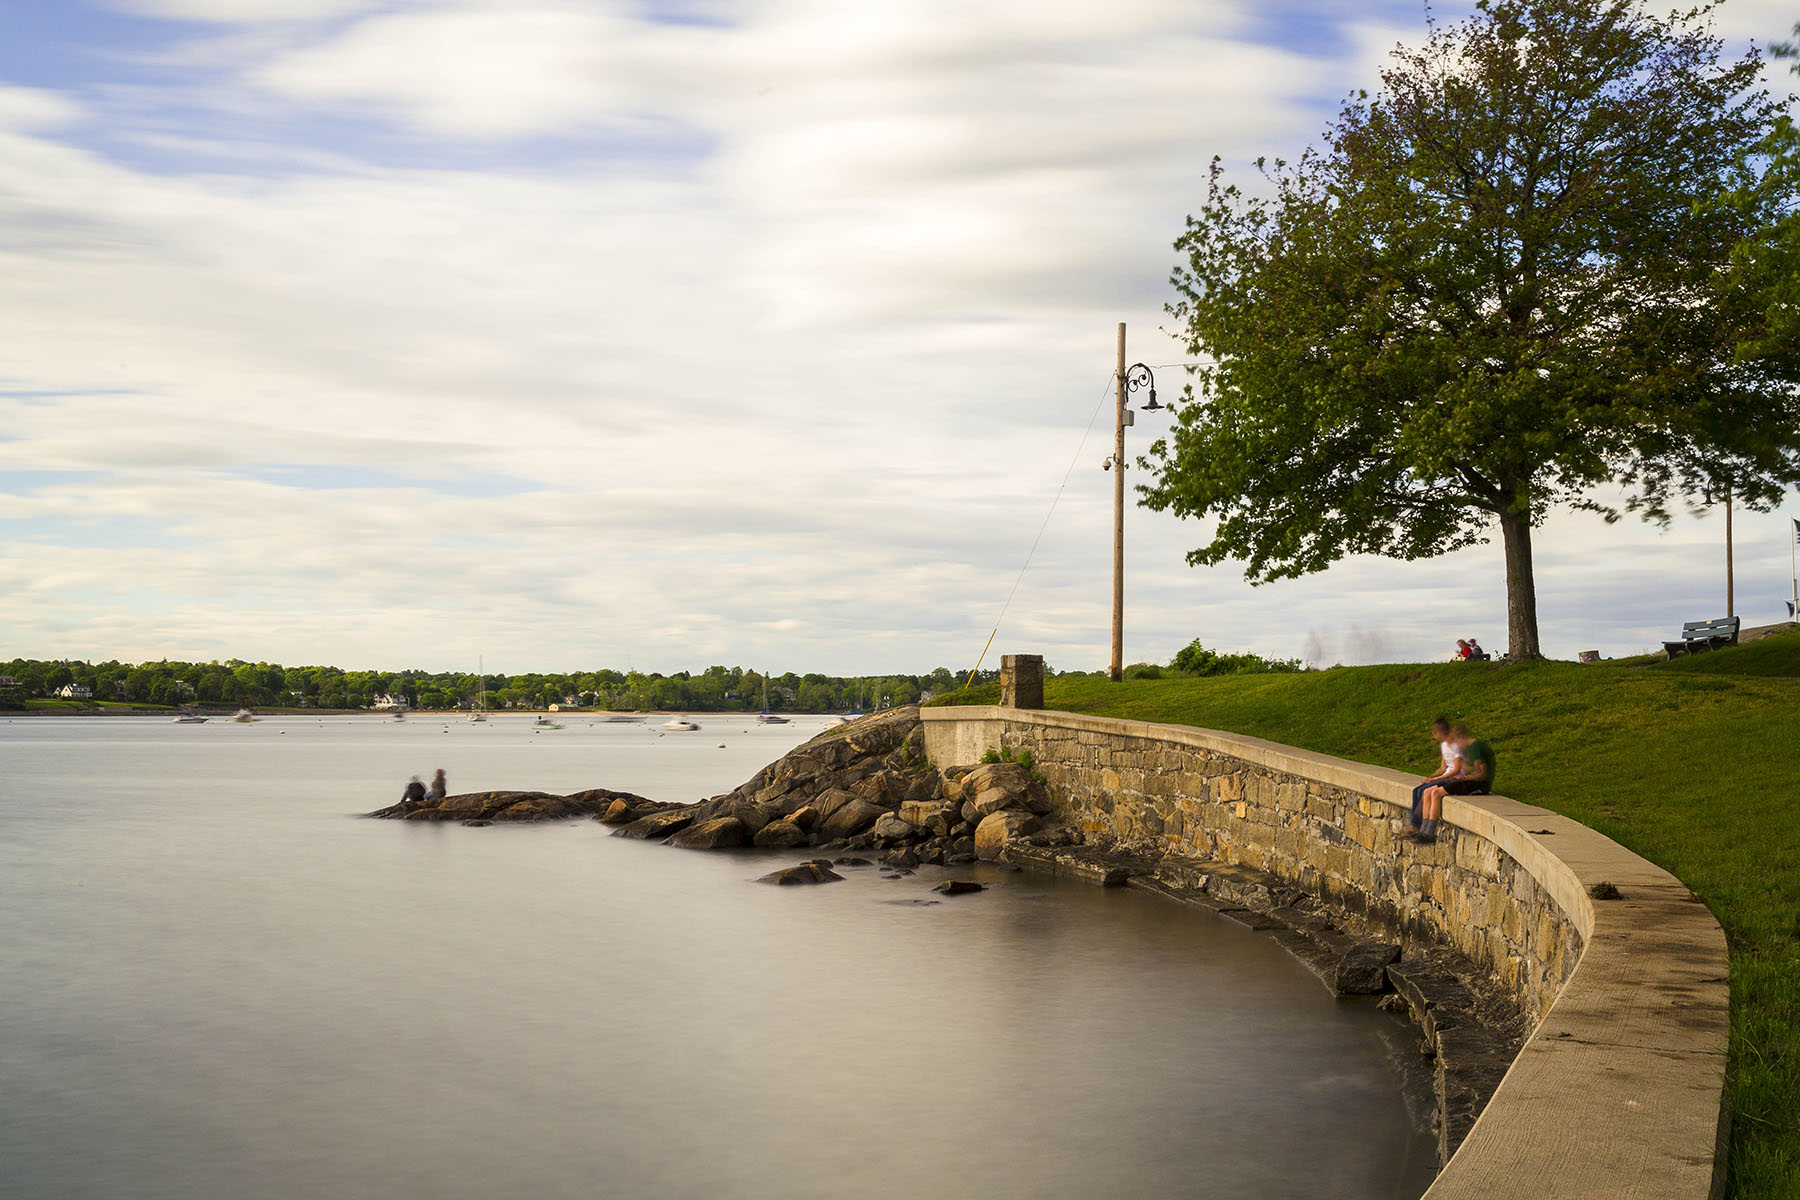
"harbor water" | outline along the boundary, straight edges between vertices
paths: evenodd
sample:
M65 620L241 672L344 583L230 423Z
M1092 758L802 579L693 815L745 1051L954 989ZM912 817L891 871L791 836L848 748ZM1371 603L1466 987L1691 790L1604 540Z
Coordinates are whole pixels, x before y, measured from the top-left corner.
M819 717L759 728L751 716L696 715L696 733L566 714L563 730L533 731L528 718L288 717L176 727L165 718L0 718L0 1193L15 1200L406 1197L805 1198L1180 1196L1368 1200L1419 1196L1434 1172L1428 1086L1411 1029L1366 1001L1339 1001L1271 939L1159 897L972 866L888 880L867 867L823 888L772 888L753 881L803 853L684 851L616 838L594 821L478 828L358 819L397 798L408 776L446 768L452 790L616 788L670 801L721 793L824 727ZM980 894L941 899L930 885L953 874L994 885Z

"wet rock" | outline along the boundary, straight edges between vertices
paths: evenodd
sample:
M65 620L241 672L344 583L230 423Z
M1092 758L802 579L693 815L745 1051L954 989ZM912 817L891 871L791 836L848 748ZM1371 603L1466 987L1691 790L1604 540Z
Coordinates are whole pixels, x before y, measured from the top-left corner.
M864 867L874 865L872 861L865 858L851 856L849 857L841 857L836 860L836 865L848 867Z
M810 805L803 805L793 811L787 819L802 830L810 832L821 818L817 809Z
M978 861L973 853L964 852L947 854L943 865L965 865Z
M461 823L467 827L485 827L491 825L492 821L484 819L476 819L472 820L466 820Z
M896 868L910 868L917 867L920 863L920 858L917 854L905 849L898 849L890 852L883 857L882 861Z
M675 809L651 814L617 829L613 836L643 840L656 840L667 837L687 827L695 819L692 810Z
M1366 942L1356 944L1344 954L1337 964L1333 980L1335 990L1342 995L1376 995L1388 990L1387 966L1400 958L1401 948L1398 944Z
M788 886L814 884L842 881L843 877L818 861L812 861L776 871L759 878L758 882L773 884L779 886Z
M964 880L947 880L935 886L932 890L948 896L953 896L973 893L985 890L985 885L976 881Z
M596 819L603 823L610 825L622 825L636 819L630 805L622 799L613 801L606 811L599 815Z

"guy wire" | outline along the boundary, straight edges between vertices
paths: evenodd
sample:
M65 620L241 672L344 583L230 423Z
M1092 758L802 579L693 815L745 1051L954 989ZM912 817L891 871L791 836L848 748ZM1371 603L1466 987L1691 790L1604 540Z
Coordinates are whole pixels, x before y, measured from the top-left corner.
M1045 517L996 620L995 625L964 687L971 686L1007 612L1047 528L1055 509L1078 462L1108 396L1113 394L1117 371L1110 374L1105 388L1068 468L1051 501ZM1124 464L1117 464L1121 470Z

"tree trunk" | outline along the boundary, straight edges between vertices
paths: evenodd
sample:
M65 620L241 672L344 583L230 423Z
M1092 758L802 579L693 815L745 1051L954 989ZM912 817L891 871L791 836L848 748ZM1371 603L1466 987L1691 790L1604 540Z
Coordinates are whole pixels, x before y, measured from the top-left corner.
M1542 657L1539 640L1530 523L1529 518L1504 509L1499 515L1503 538L1506 565L1509 638L1508 661L1536 660Z

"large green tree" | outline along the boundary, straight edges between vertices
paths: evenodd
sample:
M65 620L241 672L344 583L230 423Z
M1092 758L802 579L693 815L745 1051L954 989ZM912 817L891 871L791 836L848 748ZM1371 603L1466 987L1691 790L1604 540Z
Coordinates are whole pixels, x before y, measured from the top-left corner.
M1151 446L1147 505L1217 522L1211 540L1187 556L1194 565L1241 559L1254 582L1318 572L1349 553L1419 559L1488 540L1497 526L1504 545L1511 657L1540 655L1531 532L1558 505L1666 519L1670 501L1728 483L1741 503L1767 508L1800 476L1791 346L1730 270L1734 253L1780 217L1781 188L1747 188L1780 110L1760 84L1758 55L1727 61L1701 10L1659 19L1636 0L1490 0L1466 21L1433 27L1423 47L1397 49L1376 92L1349 99L1319 147L1290 162L1259 163L1266 183L1254 196L1227 182L1216 159L1205 204L1180 237L1174 314L1196 356L1209 359L1171 436Z

